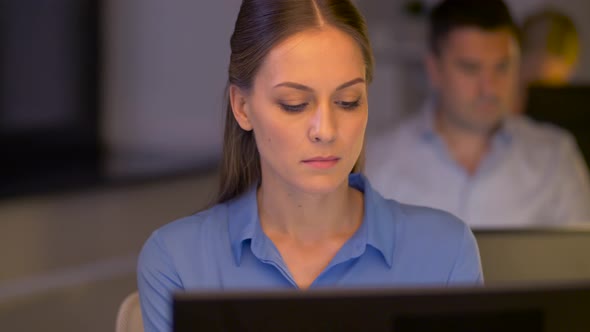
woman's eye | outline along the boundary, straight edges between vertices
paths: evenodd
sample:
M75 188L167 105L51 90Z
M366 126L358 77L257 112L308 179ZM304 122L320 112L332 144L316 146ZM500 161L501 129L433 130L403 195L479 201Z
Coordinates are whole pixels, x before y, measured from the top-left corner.
M357 108L360 104L360 98L355 101L350 102L346 101L337 101L336 104L340 106L342 108L346 110L352 110Z
M309 104L307 103L308 102L294 105L289 104L279 103L280 106L284 111L294 113L303 111L307 106Z

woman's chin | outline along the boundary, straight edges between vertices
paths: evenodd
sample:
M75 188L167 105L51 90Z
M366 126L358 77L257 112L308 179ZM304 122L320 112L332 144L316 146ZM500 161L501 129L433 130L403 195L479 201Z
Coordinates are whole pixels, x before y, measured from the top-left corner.
M323 175L325 176L314 176L309 178L304 181L298 186L301 191L309 194L320 195L324 195L336 192L342 188L346 188L348 181L348 177L344 177L331 175L331 176Z

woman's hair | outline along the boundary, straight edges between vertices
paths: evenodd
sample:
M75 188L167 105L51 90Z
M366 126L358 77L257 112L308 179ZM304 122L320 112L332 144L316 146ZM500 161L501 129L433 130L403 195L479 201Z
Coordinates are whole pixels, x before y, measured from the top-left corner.
M214 204L225 202L240 195L261 178L261 170L259 153L255 141L253 131L245 131L238 124L233 115L229 98L229 88L232 84L244 91L249 91L252 87L254 79L266 56L273 47L290 36L308 29L318 28L327 25L337 28L351 36L358 44L362 52L366 68L366 81L371 82L373 71L373 57L364 19L350 0L243 0L230 41L231 51L229 70L229 78L225 93L226 113L222 159L219 189ZM361 172L364 164L364 148L352 171Z

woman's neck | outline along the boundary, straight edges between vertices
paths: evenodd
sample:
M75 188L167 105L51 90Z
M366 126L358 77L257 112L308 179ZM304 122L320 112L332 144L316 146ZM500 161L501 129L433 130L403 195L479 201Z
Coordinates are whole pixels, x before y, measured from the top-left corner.
M263 181L257 193L258 208L262 227L267 235L274 234L289 238L302 244L313 244L330 238L351 236L361 224L363 213L363 194L348 186L348 181L344 181L342 185L332 192L319 194L304 193L286 185L279 185L270 181Z

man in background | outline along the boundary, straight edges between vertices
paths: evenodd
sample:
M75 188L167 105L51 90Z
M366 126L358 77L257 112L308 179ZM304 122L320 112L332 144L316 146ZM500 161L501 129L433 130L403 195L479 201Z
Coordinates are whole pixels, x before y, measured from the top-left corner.
M429 206L453 213L475 228L516 227L539 225L555 225L590 221L590 190L588 169L572 136L557 127L539 124L522 116L514 115L512 109L517 92L520 57L517 28L505 3L500 0L447 0L434 7L430 15L429 53L426 58L426 67L433 90L433 95L420 112L403 122L393 131L368 141L367 162L367 175L375 187L385 196L406 203Z

